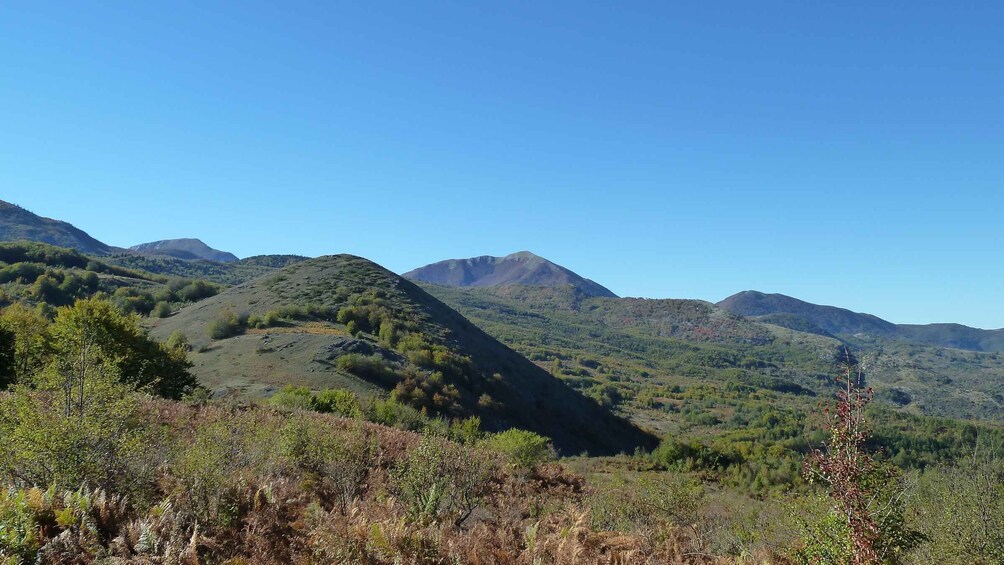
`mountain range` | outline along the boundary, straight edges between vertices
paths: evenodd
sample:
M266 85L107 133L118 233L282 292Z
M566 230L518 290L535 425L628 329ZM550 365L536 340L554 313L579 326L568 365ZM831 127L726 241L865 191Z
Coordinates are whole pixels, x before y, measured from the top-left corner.
M1 238L52 241L102 257L108 264L167 277L204 278L229 287L216 296L185 306L167 319L150 322L154 335L165 339L176 330L185 333L193 345L192 357L198 377L214 391L264 396L288 383L316 387L339 386L370 393L418 380L440 383L427 390L408 389L423 403L433 397L454 399L456 415L479 415L491 427L516 425L549 432L567 450L609 451L650 441L612 417L616 413L647 429L669 432L713 433L735 419L725 407L735 391L772 399L781 405L806 406L805 399L830 393L835 361L847 346L869 364L868 378L879 398L909 413L1004 420L1004 364L996 354L1004 349L1004 332L952 324L898 325L868 314L805 302L788 296L746 290L715 304L699 300L619 298L607 288L530 252L443 261L412 270L400 277L360 257L336 256L314 259L292 255L257 256L241 260L194 240L167 240L124 250L102 244L69 224L42 218L10 204L0 207ZM338 366L338 359L351 352L379 360L386 368L361 376ZM413 356L437 356L470 360L470 371L443 371ZM213 327L226 317L245 330L223 339L211 338ZM389 335L420 341L428 354L401 350ZM679 387L719 391L702 395L698 408ZM342 311L370 313L351 328ZM604 408L595 412L585 396ZM495 399L480 403L480 393ZM576 438L577 429L592 439Z
M211 248L199 239L189 238L162 240L137 245L124 249L105 244L69 223L40 216L16 205L0 200L0 241L15 241L22 240L39 242L76 250L90 255L103 256L114 254L126 254L133 252L144 255L175 257L180 259L195 261L201 260L226 263L236 262L240 259L231 253Z

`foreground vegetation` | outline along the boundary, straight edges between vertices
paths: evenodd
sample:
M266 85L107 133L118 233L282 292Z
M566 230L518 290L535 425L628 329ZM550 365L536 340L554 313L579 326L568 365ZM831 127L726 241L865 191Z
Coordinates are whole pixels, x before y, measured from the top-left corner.
M107 284L153 293L171 289L173 280L125 270L46 246L18 246L0 248L10 272L40 268L62 274L65 295L35 295L23 276L5 283L8 305L0 313L0 563L334 563L383 564L942 563L1004 563L1004 432L994 425L912 415L874 404L852 357L841 379L809 386L756 367L764 358L734 359L727 348L657 344L639 333L639 347L677 347L654 367L614 354L537 360L608 407L668 416L659 448L617 456L556 458L551 440L541 433L489 424L459 408L449 384L468 381L492 349L488 340L458 351L454 336L472 333L460 318L446 327L433 324L438 306L410 287L389 286L390 276L356 260L344 260L362 286L324 290L269 278L276 295L297 289L298 295L255 304L249 316L211 314L202 338L216 344L238 338L211 335L215 321L235 328L231 335L315 324L356 346L366 342L387 355L344 352L331 360L338 370L372 380L394 380L387 394L360 395L345 389L286 386L260 404L233 397L212 400L191 374L191 345L181 333L164 334L164 343L151 340L140 312ZM759 340L742 321L725 320L721 330ZM664 364L678 363L683 374L673 382L658 375ZM805 365L833 371L832 359L805 360ZM71 284L89 273L99 278L97 286ZM215 287L186 280L176 291ZM752 346L759 356L791 350ZM718 363L714 378L697 371ZM548 411L552 406L524 404L527 410Z
M955 464L905 474L891 462L869 455L865 392L849 386L835 405L824 448L807 460L801 485L767 496L746 496L699 472L664 468L666 446L655 453L554 463L545 437L517 430L486 435L476 419L447 421L388 398L361 400L346 391L287 387L264 406L232 401L211 402L188 380L179 350L153 349L134 319L104 300L87 299L59 310L51 323L24 307L7 308L2 317L4 329L15 339L7 354L11 385L0 398L0 557L10 563L90 563L109 558L138 563L307 562L369 563L672 563L737 562L818 563L999 562L1004 555L1004 478L994 450L977 440L979 450ZM177 362L172 369L137 373L130 357L152 360L165 353ZM154 396L178 396L187 390L187 400L171 401Z

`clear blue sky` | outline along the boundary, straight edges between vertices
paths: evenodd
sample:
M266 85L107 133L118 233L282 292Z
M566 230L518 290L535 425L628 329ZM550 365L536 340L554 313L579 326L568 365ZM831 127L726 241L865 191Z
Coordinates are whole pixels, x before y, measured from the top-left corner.
M399 272L437 260L530 249L626 295L721 299L739 290L757 289L870 312L897 322L955 321L991 328L1004 327L1004 2L495 2L221 3L199 2L8 2L0 12L0 196L40 214L70 221L107 243L124 246L156 239L191 236L242 256L263 253L358 253Z

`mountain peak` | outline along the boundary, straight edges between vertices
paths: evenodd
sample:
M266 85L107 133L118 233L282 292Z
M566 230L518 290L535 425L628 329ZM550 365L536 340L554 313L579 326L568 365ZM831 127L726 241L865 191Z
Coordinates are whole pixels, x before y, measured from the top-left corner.
M456 259L437 262L405 273L403 277L444 286L464 287L494 287L516 285L550 287L573 286L589 296L608 297L617 297L610 290L563 267L529 251L521 251L501 257L487 255L465 259Z
M130 250L149 255L164 255L189 260L205 260L224 263L235 262L239 260L237 256L231 253L218 250L212 248L199 239L195 238L179 238L175 239L162 240L131 246Z

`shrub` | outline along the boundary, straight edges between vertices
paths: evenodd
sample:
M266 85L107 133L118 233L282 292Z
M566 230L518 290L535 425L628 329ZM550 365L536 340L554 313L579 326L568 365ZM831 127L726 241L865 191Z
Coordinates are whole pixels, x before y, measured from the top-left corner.
M357 354L346 354L337 358L336 364L338 369L356 376L372 381L383 383L388 383L394 380L394 374L382 357L376 355L368 356Z
M344 429L334 430L306 416L294 417L280 432L279 451L281 457L303 475L306 480L303 486L314 486L334 493L340 505L344 508L361 493L372 461L375 444L363 426L358 423L352 424Z
M526 470L530 470L554 457L554 452L550 445L550 439L533 432L513 428L490 436L483 442L488 449L505 455L514 467Z
M224 310L219 317L208 325L207 330L209 337L216 340L229 338L243 333L247 319L243 319L231 310Z
M183 301L190 302L194 302L216 295L219 291L217 286L202 280L195 280L188 283L176 290L177 294Z
M269 399L269 404L276 407L291 409L309 410L313 408L313 396L307 387L295 387L292 385L287 385L274 394Z
M480 503L489 489L489 482L495 470L494 460L482 450L469 450L451 442L429 436L425 436L417 447L411 450L391 473L395 491L405 505L409 516L414 520L425 523L443 518L452 518L455 525L460 525Z
M698 513L705 496L704 489L698 481L682 475L662 473L649 473L636 478L621 476L612 478L597 488L590 498L591 519L593 527L603 530L638 531L653 536L674 526L688 526L696 522Z
M392 399L376 399L365 411L366 418L370 421L387 426L413 431L419 431L426 427L428 419L424 414L412 407Z
M158 318L165 318L171 315L172 309L169 303L164 301L161 301L156 303L151 311L150 316Z
M312 402L313 408L319 412L336 414L344 417L353 418L361 417L361 410L356 396L350 391L342 389L326 389L319 392L313 397Z
M8 563L34 563L38 552L41 548L41 541L38 533L39 527L30 500L41 499L43 494L35 488L28 492L22 489L0 490L0 557L9 559Z

